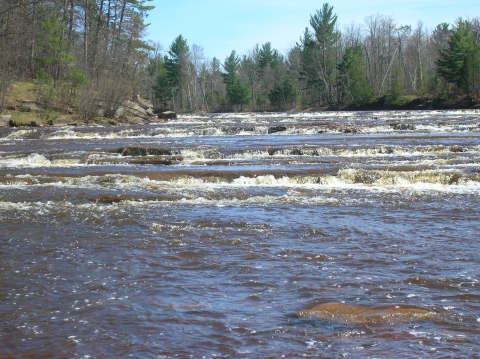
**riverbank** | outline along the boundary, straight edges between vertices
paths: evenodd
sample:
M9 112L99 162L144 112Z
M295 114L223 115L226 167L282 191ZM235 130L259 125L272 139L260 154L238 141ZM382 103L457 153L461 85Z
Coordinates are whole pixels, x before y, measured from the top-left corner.
M82 119L76 106L70 103L56 103L46 107L41 105L36 99L34 82L19 82L13 84L5 99L3 113L0 113L0 127L35 127L52 126L56 127L86 125L84 124L115 126L120 125L147 124L164 121L169 119L159 117L154 111L153 104L149 101L139 96L123 101L116 111L116 115L112 118L103 116L101 103L96 104L98 116L88 121ZM341 111L404 111L427 110L447 110L480 109L480 104L464 96L450 99L402 97L401 104L390 104L386 102L385 98L381 98L374 103L367 105L359 106L351 104L330 106L314 108L297 108L286 111L290 113L305 113L330 111L334 112ZM258 113L278 112L279 111L252 111ZM199 115L206 113L198 111ZM187 111L183 114L192 114Z
M405 97L405 99L401 105L390 104L386 103L385 98L381 98L377 101L371 104L360 106L352 104L328 107L324 110L333 111L381 111L404 110L451 110L474 109L480 109L480 103L474 101L464 96L449 99L449 100L437 98L429 98Z

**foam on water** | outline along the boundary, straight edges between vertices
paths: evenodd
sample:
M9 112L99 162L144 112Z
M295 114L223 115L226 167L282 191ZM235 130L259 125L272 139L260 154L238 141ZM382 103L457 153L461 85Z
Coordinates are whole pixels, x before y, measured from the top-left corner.
M0 167L10 168L25 167L30 167L34 168L43 167L59 167L82 166L84 165L81 160L77 159L67 158L63 158L55 159L51 160L44 156L40 154L35 153L23 157L19 157L15 158L11 157L0 157Z
M0 158L0 166L5 167L40 167L51 166L52 162L42 155L35 153L29 155L25 157L17 158L3 158L5 157Z
M422 156L434 154L446 154L456 152L475 154L480 153L480 146L474 146L469 148L465 147L443 146L438 145L436 146L381 146L366 148L343 148L339 149L331 148L306 146L302 147L280 148L279 149L273 148L268 150L269 154L275 156L305 156L328 157L334 156L349 157L367 157L380 156L385 157L394 155L409 156Z
M264 150L247 150L242 153L224 154L217 148L208 147L193 149L182 149L177 152L183 158L178 164L182 166L201 165L202 161L221 160L240 161L244 160L276 158L303 158L301 163L307 163L308 157L312 159L326 157L333 157L354 158L358 157L369 158L372 162L376 159L389 158L396 156L406 157L403 162L398 159L391 166L403 166L410 157L420 164L445 164L449 161L457 161L456 166L478 166L477 162L471 162L470 158L480 153L480 146L463 147L455 146L440 146L383 146L364 148L342 148L338 149L325 147L304 146L284 148L268 148ZM91 153L73 158L60 157L56 155L51 160L44 155L35 153L18 157L14 157L6 151L0 154L0 167L12 168L21 167L52 167L89 166L112 163L118 165L129 165L129 157L124 157L116 153ZM451 157L457 152L457 156ZM431 158L434 154L437 158ZM423 156L431 156L426 158Z
M70 128L62 129L42 137L49 140L72 139L160 138L239 136L257 136L261 135L278 136L332 134L332 135L349 133L362 134L414 133L479 132L478 118L476 110L469 111L448 111L444 112L432 111L418 112L410 111L357 113L353 112L334 112L287 114L283 113L251 114L220 114L200 116L196 115L180 115L178 120L166 123L158 123L141 127L135 126L113 131L109 130L101 131L95 130L89 132L88 127L80 127L74 130ZM31 136L37 130L21 130L12 133L3 139L24 138ZM282 122L287 125L286 130L269 133L269 127L273 126ZM399 122L408 127L397 129L393 126ZM313 121L322 121L322 126ZM249 127L253 123L253 128Z
M13 132L12 132L2 139L8 139L6 140L15 139L21 139L30 137L36 133L38 131L34 129L25 130L21 129L23 130L17 130Z
M449 170L405 171L367 171L358 169L346 168L338 171L337 175L311 176L288 176L260 175L253 177L241 176L234 178L208 177L198 178L184 175L165 180L129 175L109 174L102 176L62 177L45 182L42 177L34 176L17 176L8 181L1 182L0 187L41 187L106 189L118 191L132 191L145 190L157 192L164 191L173 194L180 194L185 190L203 190L229 188L256 188L260 189L281 188L285 190L285 195L296 197L304 196L304 194L294 189L311 189L323 191L330 189L347 189L369 191L435 191L480 194L480 182L478 176L464 178L459 172ZM201 192L197 192L194 197L201 196ZM26 179L17 181L18 177Z
M405 119L410 119L433 118L439 117L446 118L450 117L455 118L461 118L467 116L475 116L480 114L480 111L476 109L468 109L466 110L436 110L414 111L334 111L312 112L283 113L279 112L271 113L230 113L202 115L193 114L195 115L181 114L179 117L180 120L197 120L203 121L207 119L213 121L228 119L235 119L256 121L263 119L299 120L324 119L333 119L337 122L339 118L344 119L366 119L370 121L396 118Z
M111 132L101 132L97 131L85 132L85 130L77 130L77 131L67 128L68 129L63 129L50 134L45 134L42 139L49 140L53 140L76 139L102 139L131 138L135 138L139 136L139 131L133 129L123 130Z

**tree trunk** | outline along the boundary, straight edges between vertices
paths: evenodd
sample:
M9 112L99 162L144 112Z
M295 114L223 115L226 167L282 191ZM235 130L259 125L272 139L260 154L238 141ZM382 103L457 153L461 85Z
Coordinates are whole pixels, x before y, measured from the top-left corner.
M85 0L84 20L84 61L85 69L89 68L88 67L88 0Z

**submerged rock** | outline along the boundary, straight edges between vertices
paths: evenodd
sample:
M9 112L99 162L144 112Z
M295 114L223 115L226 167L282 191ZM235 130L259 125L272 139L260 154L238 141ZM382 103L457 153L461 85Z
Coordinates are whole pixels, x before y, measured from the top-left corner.
M103 195L98 197L94 200L98 203L112 204L113 203L119 203L123 201L131 200L135 200L135 198L130 196L130 197L125 196L113 195Z
M177 163L182 161L184 157L180 156L142 156L142 157L130 159L128 162L129 164L148 165L168 165L177 164Z
M414 130L416 129L415 125L411 124L397 123L398 124L394 124L393 127L396 130Z
M276 126L268 128L268 134L270 134L278 132L286 131L287 128L284 126Z
M463 150L465 149L459 146L453 146L451 147L450 148L450 152L458 153L462 152L466 152L466 150Z
M120 154L123 156L155 156L166 155L170 156L173 155L172 151L167 149L155 148L135 146L131 146L127 147L123 147L112 150L111 152Z
M342 303L323 303L315 306L308 310L300 311L295 314L299 317L308 317L342 323L357 324L379 324L391 322L404 322L424 320L430 320L439 314L425 308L410 306L402 306L368 307L350 305Z

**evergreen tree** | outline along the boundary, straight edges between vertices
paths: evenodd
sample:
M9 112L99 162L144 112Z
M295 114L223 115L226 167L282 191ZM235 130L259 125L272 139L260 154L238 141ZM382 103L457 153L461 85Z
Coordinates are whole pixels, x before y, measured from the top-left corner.
M390 78L389 89L385 97L385 102L387 105L400 106L404 105L409 102L408 98L404 96L405 92L404 88L404 84L401 77L401 71L399 65L395 64L392 69Z
M333 104L335 97L334 90L336 79L336 49L335 47L340 35L336 28L337 16L333 14L333 6L331 6L327 3L324 3L321 9L311 16L310 24L314 30L314 33L316 41L314 48L314 52L316 59L316 64L315 68L317 76L324 87L324 95L328 104Z
M242 60L241 67L249 83L251 91L252 105L252 110L255 110L256 97L255 94L259 80L260 73L260 69L258 65L258 51L259 53L258 45L256 45L252 52L248 56L244 56Z
M228 99L230 104L234 106L236 105L240 105L240 110L243 110L243 106L249 103L251 98L250 97L250 91L249 86L241 81L238 75L234 75L232 80L227 86L227 93Z
M64 23L53 13L47 20L41 24L41 31L38 35L38 56L34 59L52 76L54 84L56 88L57 82L66 71L66 68L74 63L75 59L73 55L68 50L67 42L65 38L66 29Z
M48 110L53 104L56 98L57 93L53 86L52 87L53 82L53 78L47 74L47 73L44 69L40 69L36 75L36 84L35 89L36 101L47 111L42 114L48 118Z
M224 73L222 74L224 81L224 83L228 85L233 83L240 67L240 59L236 54L235 50L232 50L231 55L227 56L222 66L224 70Z
M166 109L168 105L168 102L172 100L173 94L173 89L167 73L163 67L159 72L156 78L156 82L152 89L153 89L155 98L159 101L162 109Z
M318 93L320 86L315 67L316 63L315 54L315 42L314 35L310 32L308 28L305 28L303 36L300 39L300 43L295 44L300 57L300 64L299 79L302 83L306 93L303 104L305 106L314 106L318 98L317 92Z
M440 51L440 56L436 63L438 67L438 74L447 81L456 85L457 87L466 92L467 96L470 96L475 86L480 80L480 47L475 38L470 22L459 18L456 23L450 34L446 49Z
M224 87L221 69L221 64L220 60L215 57L210 61L208 68L209 68L209 85L208 83L209 90L208 101L210 108L214 109L225 105L225 95L221 91Z
M261 48L259 49L258 54L258 66L262 69L267 68L265 67L269 66L275 69L278 65L281 57L277 49L272 49L271 44L272 43L268 42L264 44L263 44Z
M279 109L283 109L287 108L287 104L291 103L295 101L295 90L292 82L288 80L284 80L283 84L277 84L269 93L268 97L271 103L275 108Z
M164 57L165 68L168 85L173 91L175 93L179 94L179 104L180 108L183 108L183 96L182 92L185 81L186 83L188 60L189 47L186 40L180 34L169 47L168 56Z
M339 83L340 87L355 104L360 105L365 105L370 103L373 101L374 95L366 76L366 67L363 50L361 46L357 45L346 49L341 62L338 66L339 74Z

